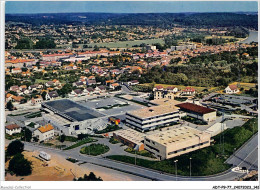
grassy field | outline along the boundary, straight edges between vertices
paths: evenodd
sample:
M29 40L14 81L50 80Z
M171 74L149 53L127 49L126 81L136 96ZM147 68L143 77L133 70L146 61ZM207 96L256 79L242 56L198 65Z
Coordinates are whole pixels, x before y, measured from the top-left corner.
M160 85L164 87L165 88L170 87L168 86L173 86L177 87L177 88L182 90L186 88L186 86L182 85L175 85L161 84L155 84L155 87ZM218 87L212 87L209 89L206 87L188 86L193 88L198 92L202 92L202 90L207 89L210 91L211 89L212 91L216 88ZM143 84L139 84L142 85L149 86L150 84L151 83L147 83Z
M80 153L94 156L100 155L105 153L109 151L110 149L109 147L103 144L91 144L91 145L81 148Z
M179 175L188 176L190 170L189 166L190 162L190 158L192 158L192 176L203 176L216 174L224 171L231 167L230 165L224 163L227 158L236 150L252 137L253 133L256 133L258 129L258 122L257 118L253 118L240 127L235 127L231 129L227 129L224 133L225 139L224 149L225 151L223 156L222 147L220 144L220 135L213 137L214 141L211 146L198 150L176 157L167 160L159 161L153 161L141 159L136 158L136 164L143 167L149 168L168 173L175 174L175 167L174 160L178 160L177 171ZM119 155L114 155L110 156L107 156L107 158L133 164L135 163L135 158L127 156Z
M164 40L160 38L158 39L153 39L143 40L127 41L112 42L108 43L91 43L86 45L91 46L92 46L92 49L96 44L99 47L105 47L103 46L110 48L130 48L134 45L139 45L143 43L153 45L151 44L157 43L164 44ZM81 44L78 46L82 47L83 45Z
M64 149L65 150L69 150L80 146L88 143L94 142L98 141L95 139L89 138L85 138L87 139L84 139L75 144Z
M240 88L244 88L244 90L249 90L250 88L254 88L257 83L240 83ZM233 82L233 83L228 84L230 85L236 85L239 83L237 82Z
M123 151L127 151L126 152L136 155L134 154L140 155L146 157L152 158L156 158L153 154L146 150L136 151L130 147L127 148Z
M76 137L70 136L65 136L65 141L76 142L78 139ZM60 140L60 136L56 139Z
M48 80L38 79L36 79L35 83L43 83L48 82Z

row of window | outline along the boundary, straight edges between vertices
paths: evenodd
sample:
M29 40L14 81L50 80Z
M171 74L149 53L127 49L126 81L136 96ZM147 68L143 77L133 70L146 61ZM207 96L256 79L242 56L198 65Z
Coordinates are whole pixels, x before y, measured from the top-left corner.
M144 145L153 150L154 150L159 153L160 151L157 149L149 145L146 144ZM146 138L146 140L147 140L147 139Z
M194 145L181 149L174 151L168 153L168 155L176 154L176 153L188 150L196 147L201 146L210 142L208 141Z

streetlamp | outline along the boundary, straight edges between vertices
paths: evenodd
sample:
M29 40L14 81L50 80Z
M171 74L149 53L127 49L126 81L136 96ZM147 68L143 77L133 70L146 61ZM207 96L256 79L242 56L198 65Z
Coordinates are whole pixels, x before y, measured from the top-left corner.
M192 158L190 156L190 179L191 177L191 162Z
M173 161L175 162L175 168L176 180L177 182L177 164L178 160Z

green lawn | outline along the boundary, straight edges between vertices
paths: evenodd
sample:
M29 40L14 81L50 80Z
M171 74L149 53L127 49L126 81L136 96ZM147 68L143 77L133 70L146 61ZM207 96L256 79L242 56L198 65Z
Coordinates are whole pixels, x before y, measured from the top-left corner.
M14 133L13 135L5 134L5 139L10 140L14 139L18 139L19 137L19 140L22 136L22 133Z
M37 112L35 112L25 116L26 118L30 118L41 117L41 111Z
M37 80L36 78L35 83L44 83L48 82L48 80L38 79Z
M108 125L106 128L100 131L97 131L94 133L99 134L106 133L117 130L122 129L117 125Z
M220 145L220 135L215 136L214 139L215 140L210 147L208 147L195 151L176 157L167 160L159 161L152 161L141 159L136 158L136 164L143 167L149 168L168 173L175 174L175 167L174 160L178 160L177 171L179 175L189 176L189 172L190 156L192 159L192 176L203 176L216 174L225 171L232 166L224 163L224 162L229 156L233 154L234 150L236 150L252 137L253 133L256 133L258 129L258 123L257 118L253 118L240 127L239 126L231 129L227 129L224 133L225 138L224 151L224 155L222 155L222 148ZM133 157L118 155L114 155L110 156L107 156L107 158L133 164L135 163L135 158Z
M85 139L84 139L75 144L64 149L65 150L69 150L80 146L88 143L95 142L98 140L91 138L87 138Z
M109 141L111 144L116 144L120 142L116 139L112 137L111 137Z
M69 136L65 136L65 141L76 142L78 140L77 137ZM58 138L57 136L57 140L60 140L60 135Z
M199 125L207 125L207 123L199 119L188 116L185 116L180 119L182 119L189 122Z
M100 155L105 153L109 151L110 149L109 147L103 144L91 144L91 145L81 148L80 153L94 156Z
M153 154L146 150L136 151L130 147L129 147L125 149L125 151L132 154L136 154L141 156L153 158L156 158Z
M18 116L25 115L31 112L23 112L25 113L15 114L10 114L7 116Z

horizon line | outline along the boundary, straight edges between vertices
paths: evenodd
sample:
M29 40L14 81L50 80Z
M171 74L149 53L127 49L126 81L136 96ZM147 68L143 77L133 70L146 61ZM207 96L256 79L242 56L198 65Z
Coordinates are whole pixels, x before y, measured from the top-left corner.
M187 13L258 13L258 11L219 11L215 12L146 12L148 13L140 12L134 12L136 13L131 12L125 13L127 12L122 13L124 12L52 12L54 13L47 12L31 13L5 13L5 15L12 14L12 15L17 14L29 15L34 14L62 14L77 13L79 14L84 13L88 13L105 14L155 14L168 13L172 14Z

